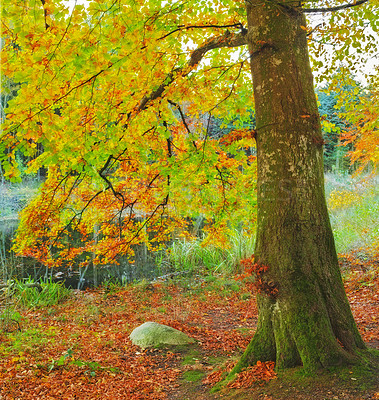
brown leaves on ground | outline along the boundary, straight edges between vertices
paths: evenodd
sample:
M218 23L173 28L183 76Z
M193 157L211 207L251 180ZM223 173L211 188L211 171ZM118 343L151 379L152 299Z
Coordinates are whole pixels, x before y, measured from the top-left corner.
M236 361L229 361L224 367L216 370L211 373L205 378L202 381L204 384L213 386L217 383L221 381L226 375L226 374L230 372L236 364Z
M147 285L133 285L114 293L107 293L103 290L76 292L71 300L60 306L26 312L21 323L22 331L1 335L0 388L0 398L9 399L156 399L163 400L176 387L178 378L184 370L181 355L165 350L141 350L130 342L129 335L134 328L149 320L169 325L186 333L198 340L200 346L209 356L213 354L229 356L246 347L253 334L256 321L256 307L254 297L250 295L248 287L243 286L237 291L222 285L217 287L203 287L199 284L193 289L167 284Z
M271 361L265 362L258 361L255 366L251 366L244 370L239 373L236 379L228 383L227 387L234 388L246 388L251 387L254 383L259 382L267 382L272 379L276 379L277 375L274 370L275 366L275 363Z
M275 366L275 363L271 361L265 362L258 361L255 365L247 368L238 373L235 379L227 384L227 387L232 388L238 389L243 388L248 388L252 386L257 383L262 384L269 381L269 380L277 378L277 374L274 370ZM237 362L228 362L225 367L215 371L208 375L203 381L204 384L212 386L219 382L232 370L236 363Z
M0 333L0 398L8 400L15 399L81 399L145 399L154 400L194 398L182 392L182 375L193 367L183 364L183 355L166 349L142 350L130 343L129 336L134 328L149 320L169 325L190 335L199 342L200 354L195 362L203 374L196 386L198 398L211 399L206 391L221 379L234 365L233 361L227 362L224 369L213 369L226 360L237 359L252 337L256 327L257 313L255 298L251 293L251 284L239 281L236 287L218 277L214 282L197 281L190 284L139 284L109 292L104 289L75 293L70 300L59 306L23 312L23 319L20 323L21 332ZM361 334L370 346L378 345L379 331L377 320L379 305L377 274L356 264L344 272L348 297ZM274 364L262 362L243 371L229 385L228 390L237 390L275 378Z
M379 347L379 326L378 322L379 308L379 253L374 256L368 256L358 251L348 254L340 255L340 263L345 283L345 288L354 317L361 335L366 342L373 347Z

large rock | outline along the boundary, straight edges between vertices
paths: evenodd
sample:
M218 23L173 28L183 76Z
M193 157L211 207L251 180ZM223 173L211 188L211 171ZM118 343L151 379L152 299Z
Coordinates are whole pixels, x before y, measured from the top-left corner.
M162 345L184 345L189 344L194 342L194 339L189 337L184 333L178 330L171 327L153 322L147 322L134 329L130 335L132 343L142 348L151 347Z

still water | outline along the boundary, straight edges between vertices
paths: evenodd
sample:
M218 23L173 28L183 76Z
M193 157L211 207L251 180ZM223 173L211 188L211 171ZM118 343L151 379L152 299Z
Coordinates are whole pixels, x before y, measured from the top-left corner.
M126 283L138 280L146 279L151 280L160 275L166 272L157 267L157 253L150 253L144 244L134 247L135 255L135 262L131 263L126 259L120 259L120 265L116 265L104 267L97 267L79 268L74 266L69 268L47 268L34 260L29 258L16 257L11 250L12 243L18 224L18 220L14 218L0 218L0 280L5 281L13 278L22 279L30 277L35 280L52 278L55 281L63 281L67 287L78 289L83 289L89 287L98 286L107 281Z

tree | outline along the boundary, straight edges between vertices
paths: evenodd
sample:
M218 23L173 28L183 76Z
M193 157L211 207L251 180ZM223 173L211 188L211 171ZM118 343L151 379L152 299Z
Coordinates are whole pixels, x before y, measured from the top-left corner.
M339 98L338 105L343 106L341 115L349 122L348 128L342 132L341 141L344 146L349 146L349 155L352 163L359 162L358 172L363 171L365 167L372 171L376 172L379 161L379 153L378 148L379 132L377 123L378 119L379 107L378 75L370 77L369 84L366 88L361 88L357 82L351 81L351 91L341 91Z
M318 100L320 102L319 111L322 121L322 127L324 139L324 162L325 170L347 171L362 170L370 163L375 167L375 145L377 141L375 123L378 108L376 99L375 84L371 84L365 87L343 70L338 72L329 83L329 86L316 91ZM372 76L370 82L376 77ZM364 132L363 136L359 132Z
M278 367L292 367L302 363L307 370L349 362L358 349L364 349L364 344L357 331L343 287L325 200L323 178L322 134L308 56L306 35L304 31L305 21L303 13L291 8L279 12L276 6L267 5L260 9L249 3L247 13L251 38L249 42L252 59L251 66L253 79L257 130L258 182L258 223L255 256L256 266L267 266L262 284L262 294L258 295L259 318L257 331L236 370L256 360L276 360Z
M337 99L337 95L335 92L331 92L326 88L316 91L316 92L319 103L320 101L319 111L321 118L324 141L324 169L327 171L345 171L349 168L341 162L346 155L347 150L340 146L340 138L341 132L346 126L346 122L340 118L338 110L336 109ZM348 159L345 164L348 164Z
M241 206L241 187L246 197L252 185L255 163L240 149L255 138L257 147L257 180L258 216L256 250L251 266L257 277L259 317L257 332L232 374L257 361L275 360L279 369L302 364L308 370L356 361L365 346L357 330L343 287L325 201L323 178L323 141L306 41L314 32L306 27L305 13L347 10L346 20L332 23L331 30L351 37L345 23L354 13L355 7L363 6L365 22L378 29L373 13L376 6L362 0L349 4L340 3L328 8L306 8L288 1L161 2L157 1L91 2L87 8L77 6L69 17L62 6L46 1L10 4L3 10L8 44L5 50L5 73L22 84L18 97L10 103L2 147L32 152L37 142L44 145L44 153L31 166L32 170L41 164L49 166L49 175L38 197L23 214L17 245L20 251L51 263L94 251L102 263L113 262L119 253L125 254L136 240L147 241L153 232L156 241L163 240L174 226L184 222L179 216L200 209L214 220L220 214L229 218L228 210ZM249 90L248 63L251 69L254 96L256 131L243 130L227 151L220 142L209 138L206 121L190 126L182 107L183 98L190 104L187 116L194 117L200 112L219 116L226 112L244 116L254 103L243 104L235 94ZM72 228L84 235L82 248L73 249L65 242L63 233ZM16 174L16 164L7 154L2 163L10 178ZM96 243L86 240L100 219L102 239ZM216 235L227 226L225 218L208 228ZM352 36L350 43L364 47L364 41ZM230 49L240 48L237 61L230 56ZM324 24L315 30L326 31Z

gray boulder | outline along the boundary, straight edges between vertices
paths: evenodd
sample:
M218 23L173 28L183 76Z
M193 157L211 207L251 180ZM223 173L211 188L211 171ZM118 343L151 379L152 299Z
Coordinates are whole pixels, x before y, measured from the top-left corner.
M184 345L189 344L194 342L194 339L189 337L184 333L178 330L171 327L153 322L146 322L133 330L130 336L132 343L142 348L159 346L160 345Z

